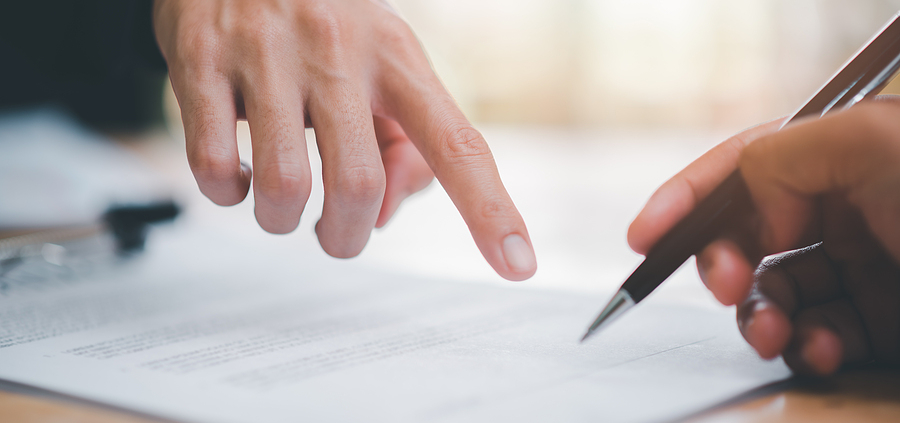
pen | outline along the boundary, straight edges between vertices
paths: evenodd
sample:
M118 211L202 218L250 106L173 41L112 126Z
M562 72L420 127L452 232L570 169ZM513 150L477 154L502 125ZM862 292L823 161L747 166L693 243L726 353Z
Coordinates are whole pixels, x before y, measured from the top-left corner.
M687 216L678 223L651 248L645 259L623 284L608 304L593 322L583 337L582 342L649 295L654 290L689 258L698 253L725 229L741 218L753 212L753 204L747 187L739 170L735 170ZM831 111L844 110L879 92L900 68L900 21L898 13L859 51L801 108L781 128L803 118L818 118Z

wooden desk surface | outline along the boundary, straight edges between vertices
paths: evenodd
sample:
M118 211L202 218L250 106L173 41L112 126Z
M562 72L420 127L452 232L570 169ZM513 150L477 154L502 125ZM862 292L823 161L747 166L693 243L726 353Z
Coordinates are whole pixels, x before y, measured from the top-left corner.
M873 367L847 370L835 376L824 379L799 380L794 383L795 387L722 407L691 420L700 423L806 422L828 423L833 422L855 422L868 423L900 421L900 368Z
M867 368L846 371L829 379L797 381L797 387L720 407L686 421L697 423L760 423L764 422L825 423L838 422L875 423L900 422L900 369ZM0 392L0 420L27 423L159 423L163 421L92 405L7 392Z

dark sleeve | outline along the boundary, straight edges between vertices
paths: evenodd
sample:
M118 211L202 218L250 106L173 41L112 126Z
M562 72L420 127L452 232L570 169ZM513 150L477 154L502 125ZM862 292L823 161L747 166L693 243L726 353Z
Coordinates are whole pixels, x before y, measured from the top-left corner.
M155 42L151 20L152 0L27 0L6 2L0 15L0 82L0 108L7 110L46 104L54 104L68 109L88 124L105 129L124 130L140 129L159 120L161 116L161 94L166 68Z

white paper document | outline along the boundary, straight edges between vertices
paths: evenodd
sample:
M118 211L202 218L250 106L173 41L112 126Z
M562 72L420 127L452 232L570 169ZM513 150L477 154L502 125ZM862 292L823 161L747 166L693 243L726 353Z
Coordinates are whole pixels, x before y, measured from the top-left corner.
M648 300L584 345L577 342L606 297L401 278L363 270L346 263L320 262L267 252L211 234L178 234L173 230L153 239L147 253L119 266L92 274L92 278L17 285L0 296L0 375L3 379L174 420L189 422L432 422L663 421L687 415L790 375L781 361L767 362L756 357L736 332L733 313L659 304Z

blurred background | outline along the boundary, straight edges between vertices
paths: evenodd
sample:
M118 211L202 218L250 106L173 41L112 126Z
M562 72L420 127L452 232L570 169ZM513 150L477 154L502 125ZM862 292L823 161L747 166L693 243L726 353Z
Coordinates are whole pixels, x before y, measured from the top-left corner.
M393 0L418 35L440 77L490 143L506 185L527 223L538 257L539 271L527 285L603 293L616 288L641 260L625 243L629 224L656 187L727 136L753 125L792 113L826 82L836 70L900 9L900 0ZM385 231L376 231L361 261L456 280L494 280L503 285L472 247L468 233L449 200L434 185L422 195L411 198ZM716 305L697 278L694 265L686 265L662 288L658 297Z
M746 127L792 113L824 83L840 65L900 9L898 0L392 0L419 36L440 77L490 144L505 184L529 227L541 270L525 285L602 292L613 290L641 259L626 244L627 227L654 189L716 143ZM97 145L110 136L152 166L167 182L163 192L169 192L186 207L184 221L247 237L251 245L276 245L298 253L295 265L329 259L318 246L313 229L322 209L321 164L311 128L306 134L314 180L312 195L297 230L284 238L264 233L255 222L252 195L237 207L218 208L200 194L186 163L179 109L165 78L165 66L150 35L149 13L132 12L143 21L145 37L131 43L144 48L124 66L110 58L102 73L90 52L116 36L84 29L120 21L102 14L115 8L103 1L94 9L83 7L87 0L53 11L60 22L79 23L71 28L45 21L39 2L16 2L36 10L0 16L33 17L15 27L0 25L16 41L33 39L21 35L59 29L60 33L26 50L5 49L0 36L0 55L13 63L47 64L63 87L75 74L94 78L65 91L44 82L43 74L23 66L0 67L0 81L17 81L0 94L0 102L44 90L36 105L53 98L63 111L12 114L0 123L0 226L34 226L92 218L111 204L154 191L124 177L122 168L139 169L132 162L84 147L90 138ZM437 182L405 202L385 230L375 230L365 250L354 263L433 278L509 284L498 277L480 255L455 207ZM683 297L712 302L689 265L662 291L683 290ZM253 161L248 123L237 123L239 153L246 162ZM59 44L50 42L77 36L77 42ZM72 45L85 47L86 51L71 51Z
M529 227L539 264L538 273L526 286L593 292L611 291L642 259L626 245L627 227L655 188L711 147L744 128L794 112L855 52L900 9L900 0L392 0L420 38L439 76L490 144L506 186ZM375 231L363 253L354 262L404 273L462 281L490 281L508 286L484 261L450 199L435 182L423 192L408 199L385 229ZM661 291L665 297L714 305L691 265L683 267ZM312 232L322 203L321 181L317 181L299 229L289 238L314 243ZM258 233L249 211L223 211L202 200L204 220L229 213L249 224L248 231ZM175 98L169 91L167 112L171 136L183 137ZM252 157L248 125L239 121L238 138L242 158ZM313 129L306 132L314 175L320 172Z
M900 9L899 0L405 0L393 1L417 32L440 76L474 122L490 123L619 128L699 128L732 131L788 113L808 98L855 50Z

